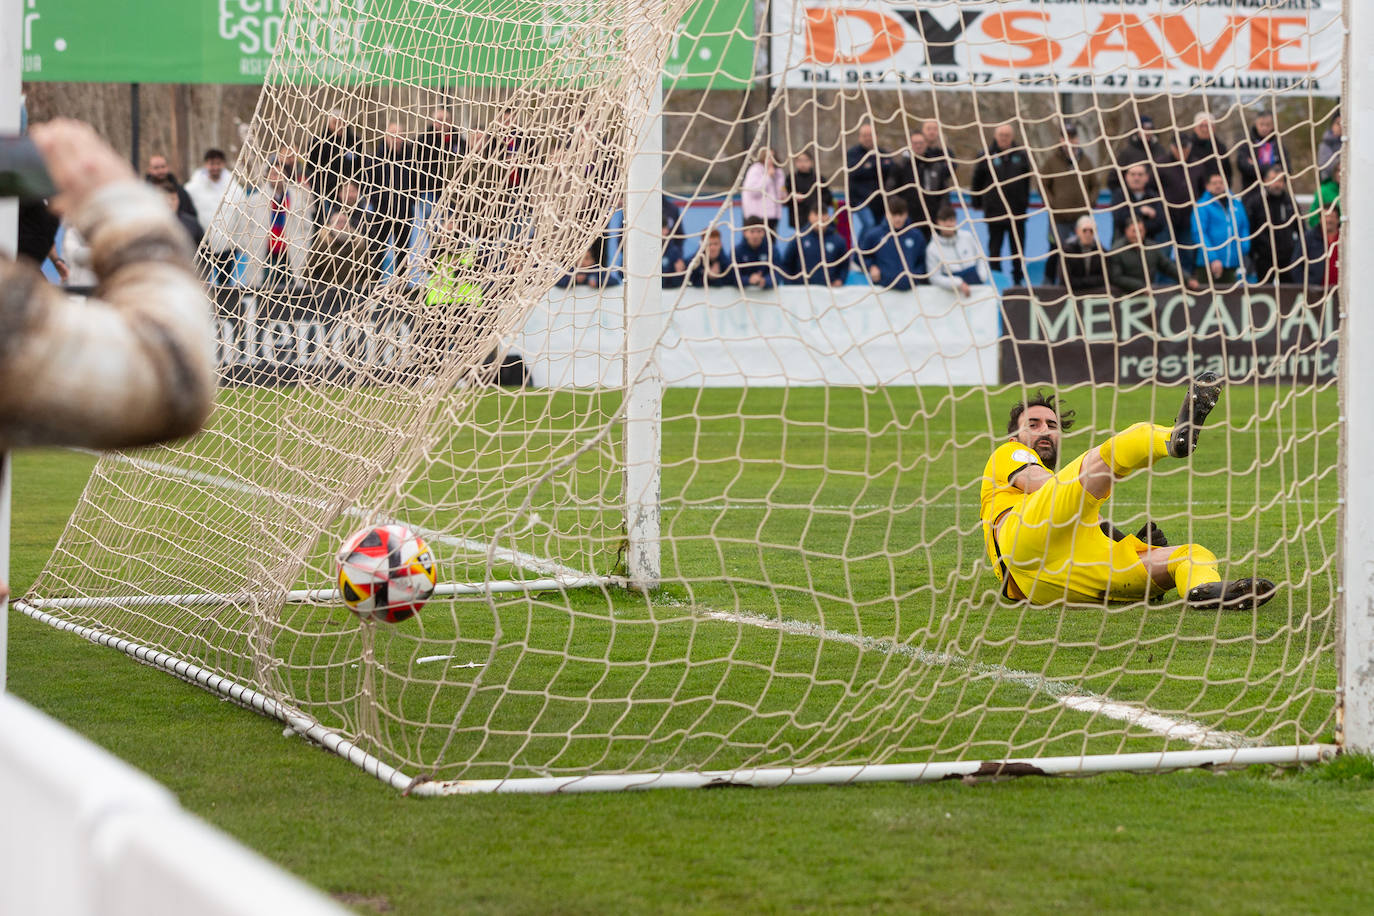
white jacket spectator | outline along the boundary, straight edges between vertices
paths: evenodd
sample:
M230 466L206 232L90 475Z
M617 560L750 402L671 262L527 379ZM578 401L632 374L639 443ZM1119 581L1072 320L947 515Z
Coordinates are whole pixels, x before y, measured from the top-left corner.
M266 175L247 190L243 205L233 211L235 219L225 227L239 248L247 255L247 263L242 282L252 288L304 285L306 278L306 268L314 229L311 217L311 193L303 183L286 179L278 166L270 165Z
M68 267L68 274L65 282L65 286L83 288L96 286L98 278L94 271L91 248L76 226L67 221L62 238L61 255Z
M184 186L201 218L211 252L222 252L234 248L234 240L226 230L228 213L216 219L215 215L224 201L231 206L241 205L245 195L243 188L234 178L221 159L217 168L218 178L214 177L208 167L198 168Z
M943 219L937 219L937 225L926 251L926 261L931 285L962 292L965 284L971 285L978 284L991 285L991 278L987 262L973 233L967 230L955 228L954 220L951 216L947 221Z

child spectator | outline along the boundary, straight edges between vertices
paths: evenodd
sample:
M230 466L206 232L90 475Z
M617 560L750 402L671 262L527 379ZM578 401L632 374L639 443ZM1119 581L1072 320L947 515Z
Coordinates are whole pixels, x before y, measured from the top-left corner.
M806 211L807 228L793 238L784 253L782 267L787 283L839 287L845 285L849 269L850 251L845 239L834 229L832 216L811 203Z
M695 260L688 275L688 285L699 288L735 285L736 281L731 265L730 255L724 251L720 231L713 228L707 233L702 248Z
M960 296L968 296L971 285L992 285L988 266L981 253L978 241L970 231L958 229L955 212L952 207L946 206L937 214L934 234L926 252L927 271L932 285L956 291Z
M740 241L736 244L733 254L733 260L738 282L741 287L749 289L772 289L775 283L772 247L765 220L761 217L755 216L745 219Z
M917 225L909 221L909 205L900 197L894 197L888 202L888 220L868 230L863 237L857 253L859 263L872 283L885 289L904 291L910 290L918 276L925 273L927 241Z
M572 273L565 276L556 283L557 288L567 288L571 286L585 286L592 289L605 288L620 285L620 277L616 271L602 266L598 261L597 247L594 242L582 255Z
M786 193L784 189L786 177L779 166L771 148L765 147L759 151L757 159L746 172L741 193L741 211L746 221L753 217L763 218L771 233L776 234Z

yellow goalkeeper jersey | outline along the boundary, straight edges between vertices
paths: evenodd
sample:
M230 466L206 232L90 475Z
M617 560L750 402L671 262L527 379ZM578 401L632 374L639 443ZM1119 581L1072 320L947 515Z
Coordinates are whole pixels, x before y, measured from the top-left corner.
M1038 454L1032 449L1016 441L1008 441L999 446L988 461L983 474L980 495L980 511L988 556L1000 580L1003 573L994 538L993 524L1005 511L1019 506L1028 495L1008 482L1012 476L1029 465L1044 466Z

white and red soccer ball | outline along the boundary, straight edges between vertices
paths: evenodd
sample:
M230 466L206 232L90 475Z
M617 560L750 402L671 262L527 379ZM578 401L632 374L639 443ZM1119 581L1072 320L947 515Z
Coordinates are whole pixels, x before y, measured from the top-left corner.
M423 539L402 524L368 526L352 534L343 544L337 558L337 583L345 606L362 619L392 623L403 621L414 615L433 594L437 579L437 569L433 553Z

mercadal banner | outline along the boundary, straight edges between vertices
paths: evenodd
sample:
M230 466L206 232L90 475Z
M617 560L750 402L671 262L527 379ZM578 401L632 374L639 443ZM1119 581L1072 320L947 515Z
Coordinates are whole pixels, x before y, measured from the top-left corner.
M1052 3L1041 0L990 0L959 5L875 0L772 0L772 54L776 83L792 88L872 85L966 88L983 87L1022 91L1087 91L1149 94L1172 91L1248 94L1273 91L1336 97L1340 92L1343 39L1341 0L1076 0Z
M1296 286L1238 288L1220 293L1195 293L1179 289L1123 298L1100 295L1069 297L1061 287L1009 291L1002 299L1003 331L999 346L999 375L1001 383L1052 384L1099 384L1176 383L1204 370L1216 371L1232 380L1312 384L1334 381L1338 370L1339 305L1334 293L1324 294Z
M263 82L276 53L313 78L357 83L392 80L433 85L510 83L539 77L560 61L579 58L565 52L567 44L579 40L576 25L590 21L605 7L590 0L537 3L530 0L456 0L451 11L428 0L180 0L150 0L128 5L107 0L26 0L23 28L25 81L255 84ZM665 84L683 88L745 88L752 82L754 63L754 10L752 0L702 0L684 17L665 68ZM299 13L306 8L316 12L306 20Z

